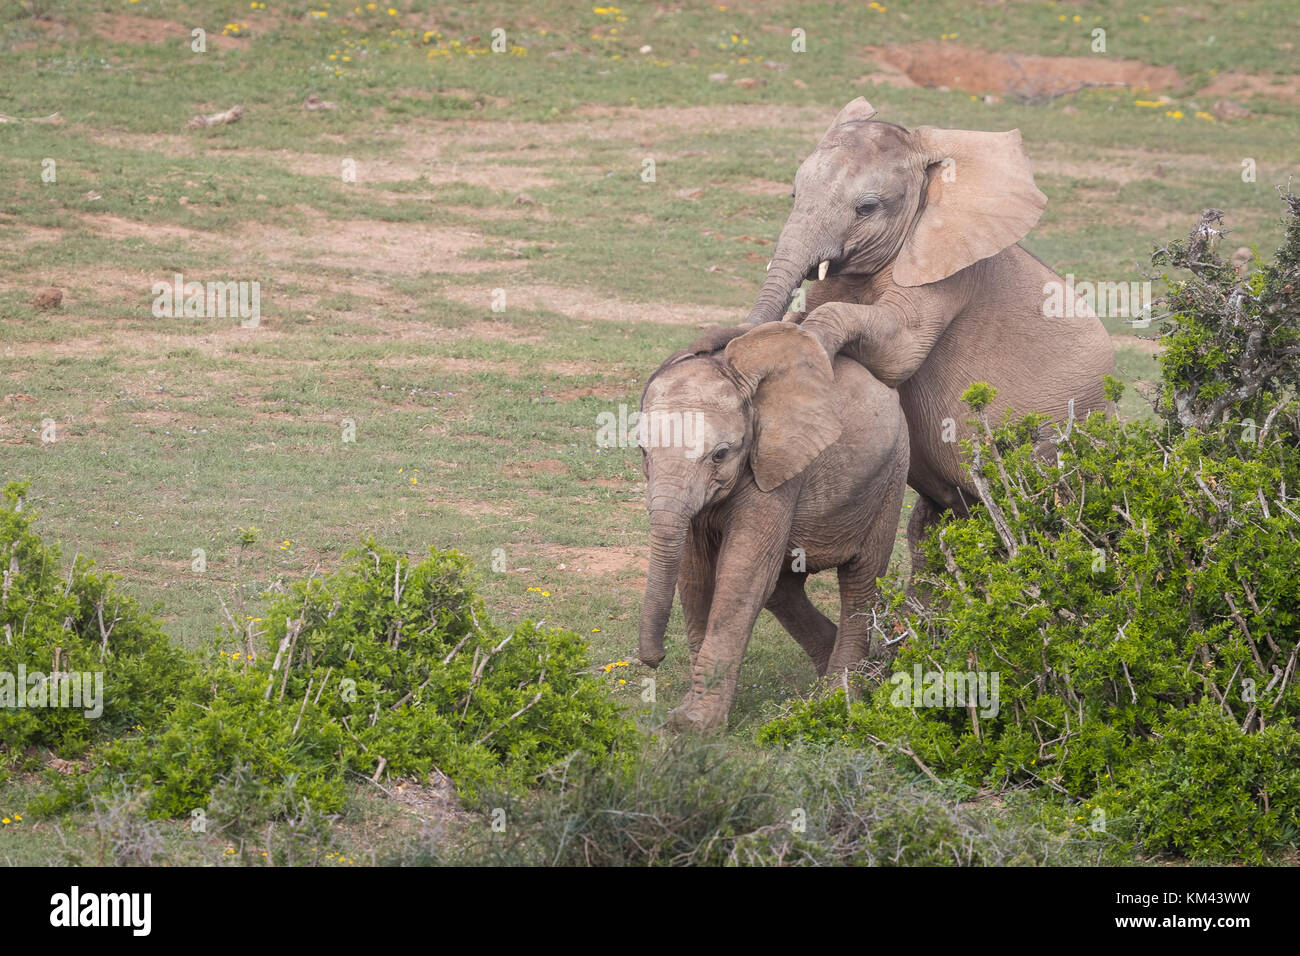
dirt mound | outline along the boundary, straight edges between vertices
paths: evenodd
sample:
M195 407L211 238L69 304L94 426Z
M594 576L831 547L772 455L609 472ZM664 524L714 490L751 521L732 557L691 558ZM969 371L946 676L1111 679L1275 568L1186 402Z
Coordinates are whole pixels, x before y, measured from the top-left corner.
M171 43L191 45L193 27L172 20L124 14L104 14L94 21L94 34L111 42L132 45ZM206 34L206 41L214 50L247 49L250 44L248 37L226 35L209 30Z
M1300 81L1294 76L1278 76L1256 75L1231 72L1218 75L1208 85L1198 92L1202 96L1247 98L1256 95L1291 103L1300 103Z
M990 52L947 42L924 42L914 44L866 48L865 54L884 69L872 82L884 82L888 77L897 86L899 76L918 86L951 88L974 93L992 93L1028 100L1052 98L1090 84L1122 85L1136 89L1162 90L1177 88L1180 77L1174 68L1108 57L1053 57Z
M95 34L114 43L141 44L152 44L173 41L177 43L190 41L190 28L178 22L166 19L122 14L101 16L95 23Z

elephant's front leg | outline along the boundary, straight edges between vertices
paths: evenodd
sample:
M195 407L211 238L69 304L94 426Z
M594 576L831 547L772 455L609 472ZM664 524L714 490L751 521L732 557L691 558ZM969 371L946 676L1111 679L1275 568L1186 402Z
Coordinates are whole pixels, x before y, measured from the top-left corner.
M819 306L803 319L801 327L816 336L832 359L841 351L861 364L883 383L896 388L918 370L956 313L951 303L938 294L910 294L866 305L840 302L829 302Z
M669 726L676 730L707 730L724 726L735 695L741 663L757 617L771 595L780 574L793 508L778 501L769 502L767 520L733 522L723 538L716 560L712 603L703 640L693 656L691 689L682 705L669 714ZM761 496L766 500L787 497L775 493Z
M688 536L679 571L678 588L682 606L690 659L692 670L707 633L710 612L715 592L715 555L706 540L693 529Z

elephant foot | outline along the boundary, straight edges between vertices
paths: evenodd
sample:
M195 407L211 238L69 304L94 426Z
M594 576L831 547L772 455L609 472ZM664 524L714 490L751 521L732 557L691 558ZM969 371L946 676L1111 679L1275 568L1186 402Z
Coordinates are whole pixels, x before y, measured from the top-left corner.
M723 728L727 721L727 712L716 703L688 692L687 697L681 705L668 713L666 720L667 727L675 732L707 732Z
M810 333L819 341L832 363L845 343L845 337L843 332L832 319L830 312L824 305L808 315L800 324L802 329Z
M848 666L831 667L817 682L817 694L832 694L838 690L846 690L850 700L861 700L882 683L889 673L889 661L872 657L868 657Z

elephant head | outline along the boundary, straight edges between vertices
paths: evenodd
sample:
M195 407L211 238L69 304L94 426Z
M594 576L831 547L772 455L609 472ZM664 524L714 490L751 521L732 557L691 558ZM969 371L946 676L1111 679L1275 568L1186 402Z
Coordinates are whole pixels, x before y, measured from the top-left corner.
M829 274L873 275L892 263L894 282L909 287L937 282L1018 242L1039 219L1047 199L1035 186L1018 129L1000 133L918 127L914 130L872 119L876 112L861 96L844 107L794 178L794 206L780 236L764 285L748 320L749 324L780 320L803 279L823 279Z
M664 658L664 635L676 590L678 570L692 520L707 507L723 500L752 478L760 492L768 493L805 470L840 434L840 421L832 398L833 368L815 337L790 323L757 328L729 342L723 352L682 351L669 358L648 380L637 422L647 484L647 504L651 521L651 555L639 632L639 657L646 665L657 666ZM771 542L755 541L753 547L771 547Z

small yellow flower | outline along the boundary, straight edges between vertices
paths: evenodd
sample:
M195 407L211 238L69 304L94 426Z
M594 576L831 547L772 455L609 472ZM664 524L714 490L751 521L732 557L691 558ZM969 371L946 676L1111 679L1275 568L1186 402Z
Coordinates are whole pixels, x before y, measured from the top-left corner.
M628 682L624 679L619 679L618 683L621 685L624 685Z
M1171 118L1176 119L1181 119L1185 116L1181 111L1177 110L1167 111L1165 115Z
M1078 15L1074 15L1071 20L1076 23L1081 22L1082 18L1082 17Z
M4 817L2 821L0 821L0 823L7 825L11 823L11 821L9 817Z

